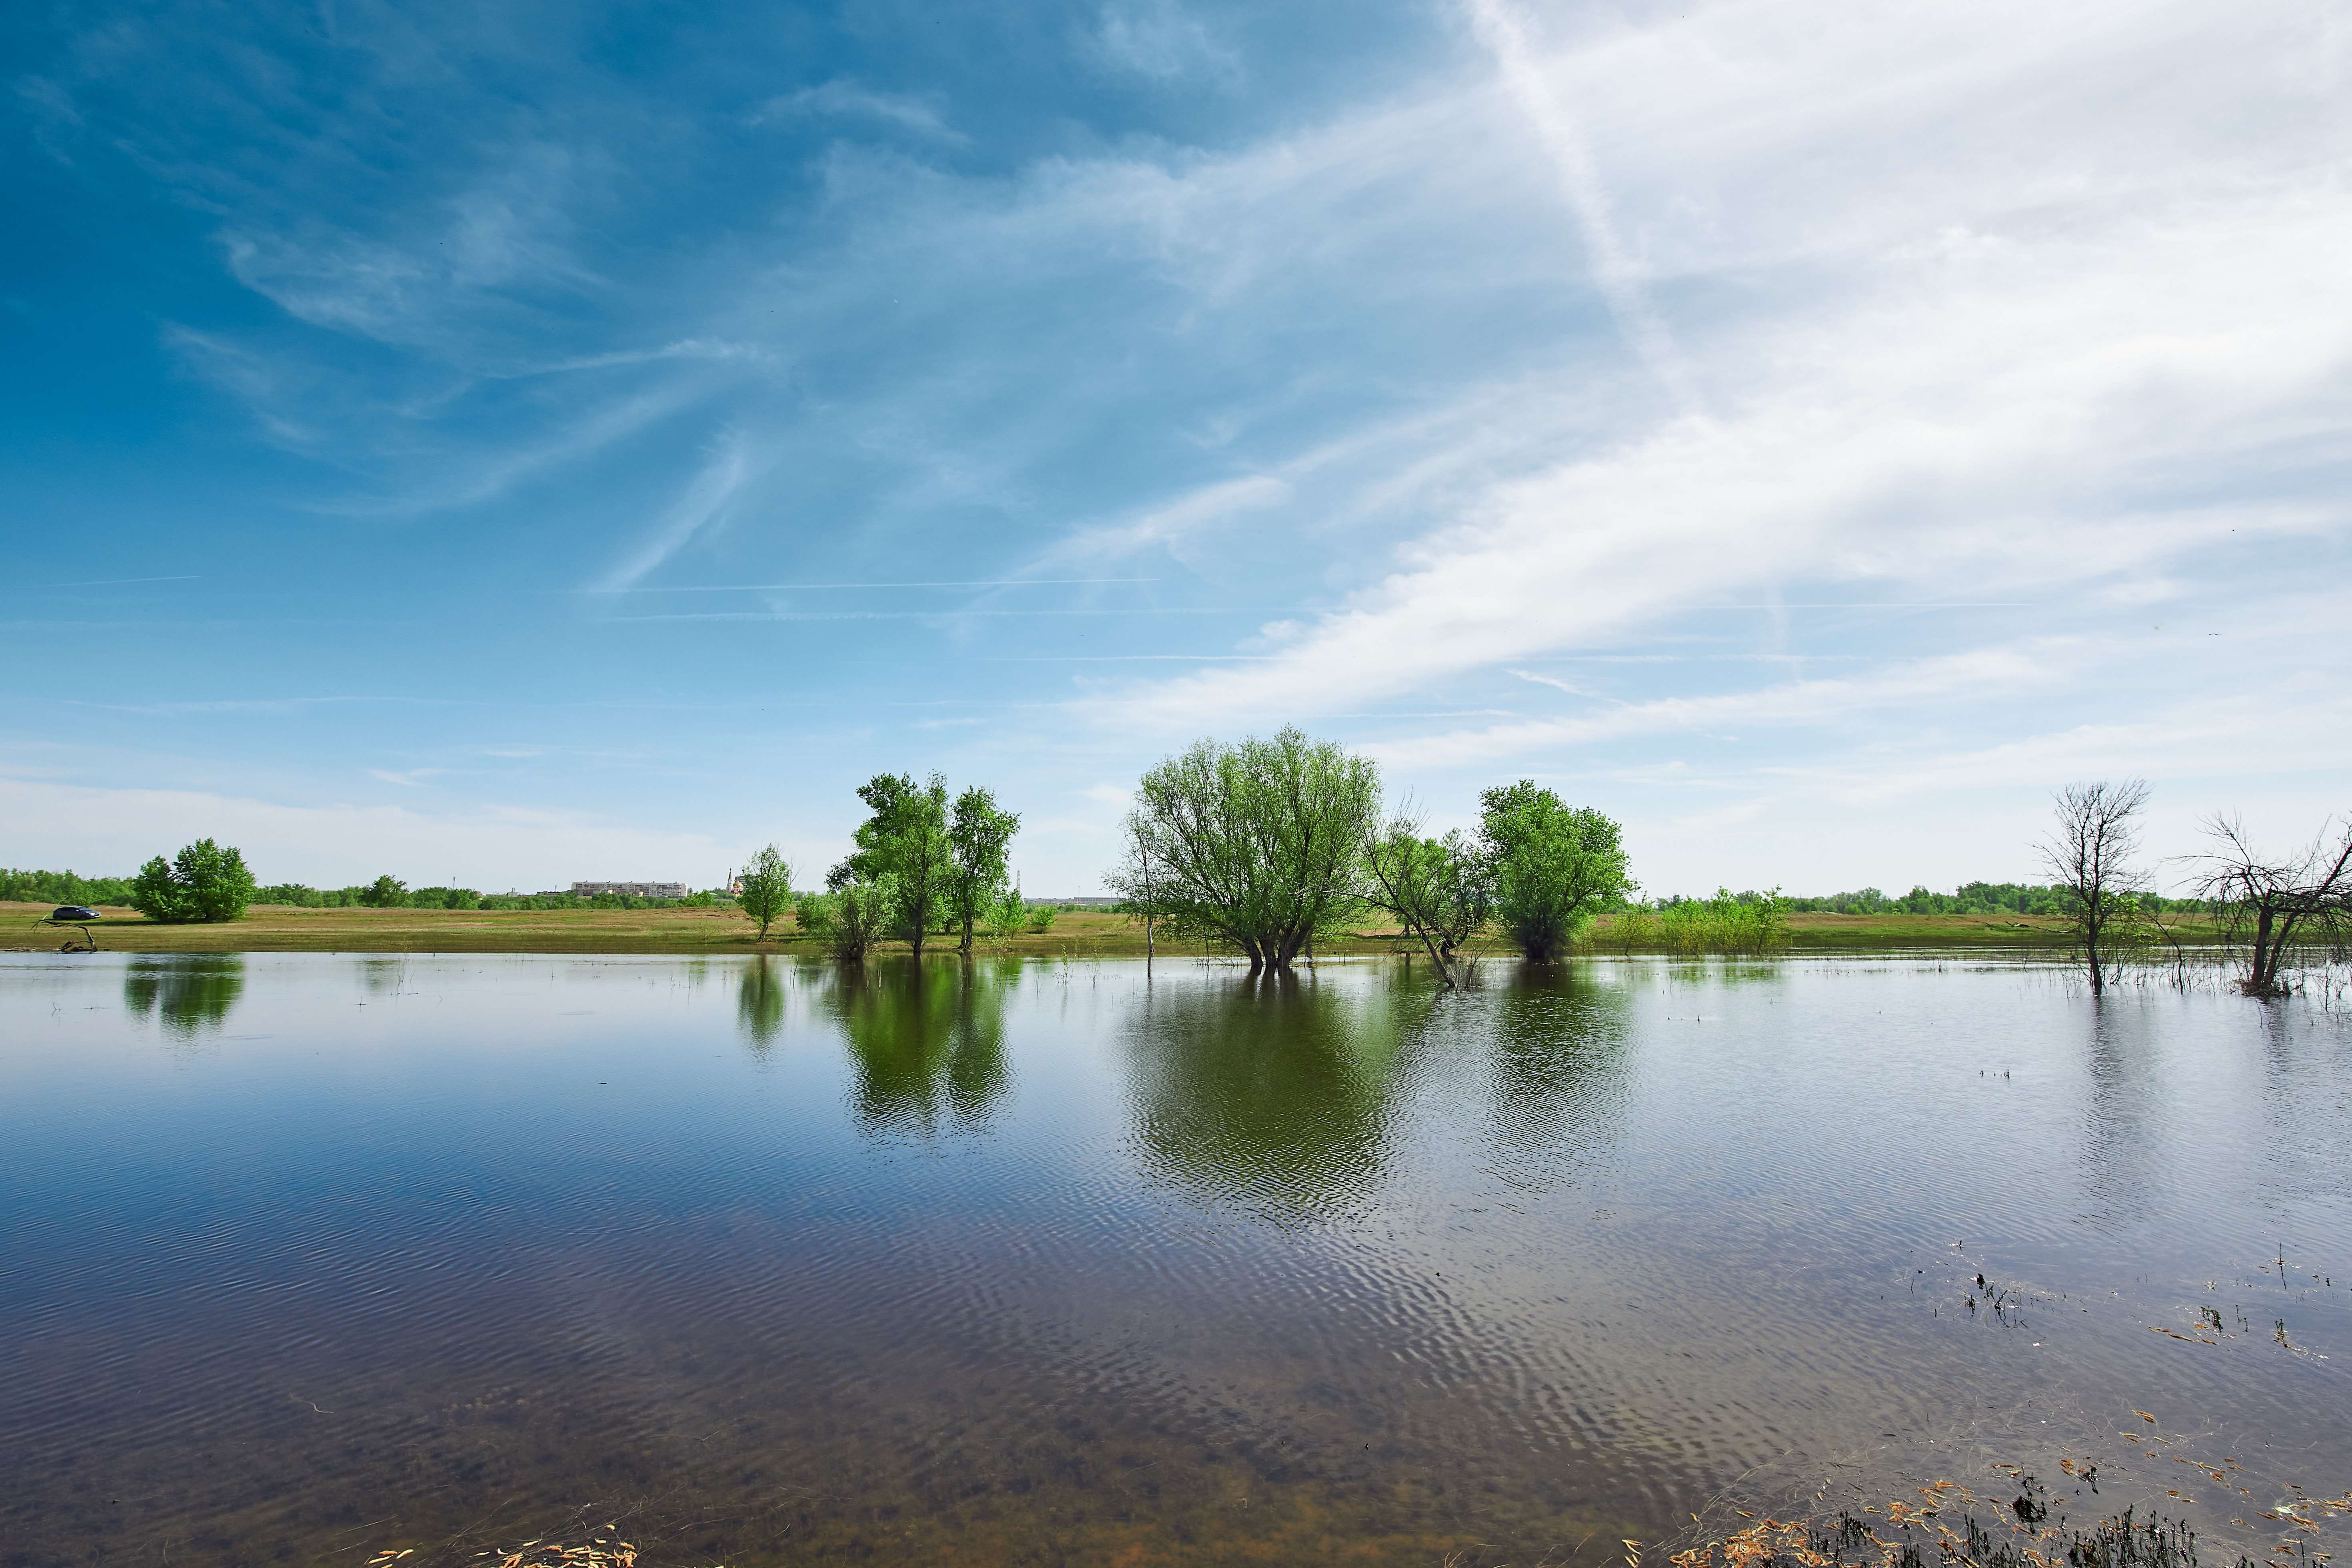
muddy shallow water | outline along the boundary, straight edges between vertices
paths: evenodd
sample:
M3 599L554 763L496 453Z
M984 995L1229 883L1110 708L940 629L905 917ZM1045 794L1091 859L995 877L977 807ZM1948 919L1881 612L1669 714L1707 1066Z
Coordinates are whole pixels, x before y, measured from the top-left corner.
M1883 1500L1944 1476L1989 1492L2021 1465L2083 1516L2153 1501L2234 1548L2296 1533L2279 1506L2352 1484L2352 1020L2323 1007L2148 989L2095 1002L2042 966L1903 960L1739 965L1597 961L1543 974L1490 964L1471 993L1442 996L1394 963L1331 963L1289 984L1185 963L877 964L866 976L782 960L289 955L0 958L0 1563L352 1563L412 1545L411 1566L615 1520L655 1563L820 1562L1602 1563L1761 1510Z

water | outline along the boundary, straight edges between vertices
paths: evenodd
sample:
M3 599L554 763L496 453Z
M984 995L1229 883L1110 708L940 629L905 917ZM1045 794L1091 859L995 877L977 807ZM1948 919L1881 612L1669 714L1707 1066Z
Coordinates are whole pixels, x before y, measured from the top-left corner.
M1666 1548L1755 1511L1877 1502L1943 1476L1989 1493L2021 1465L2084 1518L2149 1500L2237 1546L2297 1534L2277 1505L2352 1482L2352 1025L2327 1008L2149 989L2095 1002L2046 970L1990 963L1592 963L1539 978L1492 966L1472 993L1441 996L1392 963L1332 963L1290 985L1185 963L877 965L866 977L781 961L291 955L171 960L0 958L0 1563L351 1563L413 1544L410 1567L614 1520L653 1563L1509 1563L1620 1561L1625 1536ZM2079 1502L2063 1460L2100 1472Z

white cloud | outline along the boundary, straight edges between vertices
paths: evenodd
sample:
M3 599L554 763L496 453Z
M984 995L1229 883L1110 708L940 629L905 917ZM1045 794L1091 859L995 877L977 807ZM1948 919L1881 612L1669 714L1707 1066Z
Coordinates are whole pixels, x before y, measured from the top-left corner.
M772 98L751 118L754 124L768 124L813 117L847 118L878 122L943 142L961 144L970 140L947 123L932 102L918 97L875 90L850 80L836 79Z
M729 432L717 442L703 469L669 507L649 534L599 584L607 591L619 591L633 586L718 519L751 479L765 466L740 432Z
M1103 57L1120 68L1160 81L1193 76L1229 77L1239 69L1240 61L1178 0L1102 0L1097 14L1097 41Z
M1558 84L1549 77L1528 41L1516 8L1506 0L1465 0L1479 40L1494 54L1506 83L1533 126L1543 153L1556 168L1565 197L1579 221L1592 279L1605 299L1632 346L1686 412L1696 410L1689 381L1669 330L1648 298L1644 278L1622 238L1585 136Z
M1520 470L1438 494L1444 509L1392 557L1393 570L1317 621L1271 670L1202 672L1106 696L1097 713L1156 730L1199 729L1261 710L1272 692L1310 691L1325 705L1370 701L1502 663L1652 630L1715 602L1814 584L1839 593L2063 600L2085 589L2154 583L2219 550L2241 556L2266 537L2341 533L2347 504L2310 467L2275 466L2299 442L2323 455L2352 425L2352 276L2335 260L2352 248L2352 205L2333 169L2352 116L2309 90L2281 101L2283 67L2300 42L2285 13L2250 29L2210 7L2093 8L2048 31L2024 54L1976 6L1911 7L1819 29L1802 7L1766 0L1538 57L1496 5L1508 76L1551 100L1578 102L1614 211L1643 236L1640 247L1596 257L1597 282L1642 339L1643 300L1690 299L1680 352L1709 415L1668 415L1561 459L1537 431L1507 458ZM2190 135L2178 98L2142 89L2150 69L2189 91L2215 131ZM1548 125L1535 152L1571 160ZM1577 363L1562 378L1611 374Z
M1630 702L1602 697L1602 706L1572 718L1532 721L1372 744L1364 750L1384 762L1400 766L1455 767L1631 737L1727 728L1805 726L1851 722L1879 710L1995 697L2008 701L2067 679L2084 661L2082 647L2061 639L2037 639L2032 642L1898 664L1872 675L1840 679L1802 679L1756 689ZM1591 695L1568 683L1515 670L1513 674L1580 696Z

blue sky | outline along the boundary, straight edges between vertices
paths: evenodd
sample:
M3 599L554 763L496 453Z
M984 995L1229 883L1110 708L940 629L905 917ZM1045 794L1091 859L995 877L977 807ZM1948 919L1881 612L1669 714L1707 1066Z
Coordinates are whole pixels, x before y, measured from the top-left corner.
M1143 0L1028 5L58 5L34 2L0 21L10 237L0 279L6 690L0 698L0 862L114 872L205 832L241 844L263 879L547 887L596 876L713 880L771 838L812 879L845 848L858 781L885 769L990 784L1026 821L1015 855L1029 891L1097 890L1138 772L1192 738L1300 725L1369 751L1439 826L1468 820L1482 785L1529 775L1622 818L1647 887L1833 889L2029 876L2052 787L2079 777L2148 776L2153 853L2190 850L2200 814L2231 808L2281 844L2352 805L2347 528L2352 430L2352 28L2326 8L2281 3L1548 5L1517 0L1231 5Z

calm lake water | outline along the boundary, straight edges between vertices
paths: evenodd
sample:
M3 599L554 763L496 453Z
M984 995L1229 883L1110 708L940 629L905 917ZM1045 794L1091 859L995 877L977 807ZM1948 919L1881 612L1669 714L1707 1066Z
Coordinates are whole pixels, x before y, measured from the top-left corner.
M2152 1500L2236 1546L2280 1537L2279 1505L2352 1486L2352 1022L2327 1008L2148 989L2095 1002L2048 970L1976 960L1736 965L1600 961L1546 974L1490 965L1473 992L1444 996L1393 963L1329 963L1289 984L1192 963L883 963L863 976L782 960L302 955L174 959L0 957L0 1560L9 1564L347 1563L413 1544L408 1568L615 1519L655 1563L1601 1563L1759 1510L1882 1500L1942 1477L1990 1492L2017 1464L2084 1516ZM2061 1460L2099 1468L2080 1502Z

